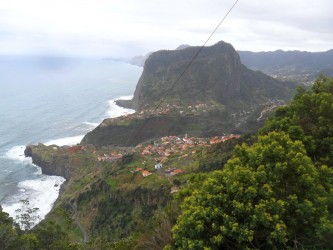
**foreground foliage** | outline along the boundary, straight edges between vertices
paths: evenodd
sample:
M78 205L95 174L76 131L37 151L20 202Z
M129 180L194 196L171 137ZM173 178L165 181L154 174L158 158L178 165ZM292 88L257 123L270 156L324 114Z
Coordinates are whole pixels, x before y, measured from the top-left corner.
M266 134L271 131L283 131L289 134L292 140L298 140L302 141L306 149L307 153L314 161L320 164L326 164L333 167L333 82L333 78L327 78L322 76L317 79L311 90L307 90L301 87L298 90L292 102L288 105L277 110L274 117L268 120L265 125L260 131L261 134Z
M277 110L275 117L266 122L258 138L258 142L249 147L245 144L235 147L233 159L229 160L222 171L217 171L204 175L196 175L188 186L179 196L182 212L173 230L174 243L166 248L185 249L254 249L319 248L329 249L333 248L333 244L330 240L333 236L332 206L333 184L333 173L332 169L333 159L333 79L320 77L310 91L300 88L291 104Z
M259 141L250 147L246 145L236 147L234 158L227 163L223 171L216 171L208 175L202 180L195 180L190 189L196 186L201 188L190 190L191 195L184 199L182 207L183 214L179 217L177 225L173 229L175 242L175 246L180 249L203 249L207 247L214 249L222 247L229 249L243 249L247 248L260 249L279 249L296 246L326 246L331 243L325 240L328 234L333 236L333 227L329 215L328 194L320 182L320 169L316 168L308 156L301 142L293 142L287 134L273 132L265 136L259 137Z
M30 230L22 231L19 227L7 213L3 212L0 205L0 250L18 250L22 249L27 250L57 250L55 249L71 250L80 249L79 245L70 243L69 239L66 233L62 231L59 226L52 222L43 222L35 229Z

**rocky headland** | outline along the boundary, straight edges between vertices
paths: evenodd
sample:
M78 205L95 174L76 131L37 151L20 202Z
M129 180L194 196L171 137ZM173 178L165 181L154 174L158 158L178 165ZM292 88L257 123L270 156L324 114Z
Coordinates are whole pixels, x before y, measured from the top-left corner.
M30 145L26 146L24 153L26 157L30 157L32 158L32 162L38 166L40 166L42 170L42 173L48 175L54 175L61 176L67 179L69 179L71 175L70 167L66 161L66 163L58 157L54 157L54 152L51 152L62 148L55 145L51 147L46 146L42 144L37 144L39 145Z
M250 70L241 63L239 55L229 43L220 42L212 46L204 48L196 59L179 79L182 74L200 47L187 47L181 50L159 51L151 54L145 62L143 72L139 80L132 100L118 100L117 104L127 108L135 109L137 113L124 117L104 120L99 126L84 137L81 144L92 144L96 146L114 145L121 146L133 146L141 142L167 135L174 134L178 135L186 133L204 137L215 135L221 135L225 133L242 133L255 131L262 123L262 119L258 119L264 109L268 110L271 107L276 107L289 101L295 90L295 84L276 80L258 71Z

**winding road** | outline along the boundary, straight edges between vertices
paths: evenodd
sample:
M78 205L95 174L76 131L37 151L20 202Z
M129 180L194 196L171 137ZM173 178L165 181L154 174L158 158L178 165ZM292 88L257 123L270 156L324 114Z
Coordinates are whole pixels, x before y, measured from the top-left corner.
M78 215L77 208L75 204L69 203L69 204L73 210L74 212L74 218L75 222L80 229L84 238L83 241L85 243L87 243L89 240L89 236L86 231L82 224L80 222L77 215Z

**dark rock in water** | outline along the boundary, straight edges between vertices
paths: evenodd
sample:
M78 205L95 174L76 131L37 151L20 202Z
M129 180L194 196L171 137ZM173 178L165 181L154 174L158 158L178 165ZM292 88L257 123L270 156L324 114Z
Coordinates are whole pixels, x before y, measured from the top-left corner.
M32 149L33 145L30 145L26 146L26 147L24 151L24 155L27 157L32 157Z
M122 100L120 99L115 101L118 106L130 109L132 109L133 105L133 101L131 100Z

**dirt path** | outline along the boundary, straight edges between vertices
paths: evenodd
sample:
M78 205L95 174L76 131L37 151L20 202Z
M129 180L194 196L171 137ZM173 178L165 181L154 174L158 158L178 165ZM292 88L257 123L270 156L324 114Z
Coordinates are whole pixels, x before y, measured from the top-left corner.
M70 203L70 205L74 212L74 219L76 224L77 224L81 231L83 236L84 236L84 238L83 242L86 243L89 241L89 236L86 231L82 224L80 222L77 215L78 215L77 208L75 204Z

